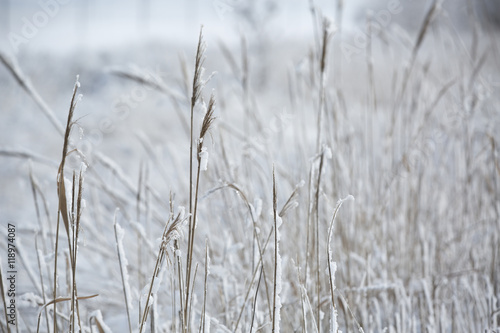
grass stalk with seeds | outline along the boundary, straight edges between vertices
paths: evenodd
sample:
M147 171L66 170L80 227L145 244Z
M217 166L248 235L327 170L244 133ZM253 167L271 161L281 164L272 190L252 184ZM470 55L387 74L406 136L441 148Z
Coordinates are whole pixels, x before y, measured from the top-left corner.
M194 109L201 97L203 86L203 81L202 77L203 71L203 66L205 59L205 55L206 45L203 39L203 26L200 31L195 60L195 65L192 88L192 94L190 102L190 143L189 166L189 195L188 238L187 251L185 284L186 288L185 290L184 317L184 332L187 332L189 310L190 302L191 275L193 250L194 244L194 229L196 216L196 212L193 209L193 156L194 134ZM195 208L197 205L197 200L195 197L194 202Z
M180 228L184 220L183 212L179 212L175 219L167 221L162 236L158 254L146 297L146 302L140 317L140 324L139 333L142 333L145 327L148 315L151 307L150 303L152 297L156 297L156 292L159 286L154 284L159 275L166 260L169 265L169 255L167 251L170 242L177 240L180 235Z
M66 233L68 244L71 263L71 269L74 277L76 273L76 241L73 237L78 235L78 232L74 233L74 227L73 221L68 210L68 203L70 202L66 195L66 190L64 172L66 159L69 153L69 139L73 122L73 116L78 100L77 91L80 84L77 77L72 96L67 121L64 139L61 163L58 170L57 177L58 208L55 247L54 273L53 300L57 300L57 269L59 242L59 232L60 220L62 219ZM57 302L53 302L53 331L57 333ZM75 281L73 281L71 297L72 302L78 301ZM75 330L73 320L70 324L70 329ZM72 317L74 314L74 304L71 305L72 311ZM74 197L74 190L72 194Z
M320 59L319 68L319 101L317 127L317 138L316 147L318 152L320 150L323 138L323 115L325 111L325 90L327 70L328 50L331 37L330 27L331 23L327 18L323 18L322 27L322 39Z
M208 154L204 145L204 140L215 118L213 114L215 109L215 97L212 93L207 107L207 111L203 119L201 128L197 144L197 168L194 201L194 209L193 209L191 222L189 228L190 242L188 242L188 263L187 261L188 268L192 263L194 245L194 241L197 219L198 201L199 189L200 175L202 168L206 169L206 165L208 156L204 156L204 154ZM186 291L185 316L190 304L189 292L190 280L189 278L190 272L189 270L186 276L186 284L187 288ZM185 317L186 322L189 317Z

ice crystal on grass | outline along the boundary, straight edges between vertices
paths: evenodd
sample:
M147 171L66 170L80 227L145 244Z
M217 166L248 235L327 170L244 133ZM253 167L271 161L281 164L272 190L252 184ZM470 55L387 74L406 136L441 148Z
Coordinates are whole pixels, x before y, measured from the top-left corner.
M117 250L120 257L121 273L122 271L124 289L127 296L127 304L129 309L133 309L133 306L130 287L130 277L128 271L128 261L125 254L123 242L124 237L125 233L121 226L117 222L116 226L117 242Z
M206 147L202 147L201 150L200 154L199 152L200 160L200 170L202 171L206 171L207 169L208 159L209 155L208 151Z

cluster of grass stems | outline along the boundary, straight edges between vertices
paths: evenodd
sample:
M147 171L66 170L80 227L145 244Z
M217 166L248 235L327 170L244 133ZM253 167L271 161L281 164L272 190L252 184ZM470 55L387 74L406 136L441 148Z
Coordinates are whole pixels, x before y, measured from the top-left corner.
M230 127L220 125L220 136L209 135L215 131L216 99L214 93L204 102L204 89L210 78L203 77L206 47L201 29L195 56L193 78L189 79L186 61L182 62L186 100L179 100L165 82L122 70L113 73L151 88L189 110L189 118L178 113L189 138L189 168L186 174L172 176L186 179L180 198L189 208L176 207L176 195L158 193L149 179L149 168L142 163L137 187L112 161L97 152L86 157L71 140L80 82L75 82L65 128L12 59L0 55L3 64L63 137L62 157L57 170L57 212L54 230L46 230L53 219L47 197L32 171L29 176L40 230L35 239L38 275L33 283L40 298L36 324L36 332L110 332L99 304L116 304L129 332L209 332L212 325L219 332L290 332L357 331L364 332L443 331L464 332L479 328L500 327L499 297L499 248L498 181L500 174L496 136L483 133L489 144L478 153L471 135L472 117L479 97L460 86L461 99L472 98L466 119L462 121L463 132L454 143L465 153L454 158L464 165L466 176L458 198L460 211L446 216L457 221L439 221L443 226L428 224L424 219L437 217L419 209L424 206L423 187L431 196L433 189L421 179L431 180L435 173L427 172L423 161L412 160L413 147L426 133L434 112L459 80L453 79L439 85L429 103L421 106L417 100L426 90L417 81L441 81L428 77L428 64L420 62L419 53L439 10L436 1L426 15L411 49L409 61L395 87L391 106L383 116L375 82L371 27L368 23L366 113L362 139L357 139L341 127L350 121L342 90L343 72L328 64L336 47L332 25L311 6L316 29L316 46L311 50L309 77L291 78L292 109L314 109L315 143L306 140L312 128L297 128L297 142L276 142L276 147L306 141L295 155L299 172L289 172L275 161L272 148L254 146L248 139L252 131L262 131L262 119L254 121L247 41L242 38L240 66L226 46L220 47L239 81L244 121L242 144L258 151L255 163L242 156L242 167L233 168L227 152L234 138ZM78 290L92 290L92 284L79 278L77 267L81 230L86 228L99 241L106 238L98 232L108 228L82 225L84 185L102 191L110 204L107 213L92 212L114 229L114 254L89 254L103 257L103 265L119 262L120 292L100 290L81 295ZM347 198L355 176L363 176L368 194L360 195L367 207L358 207L342 215L339 210ZM476 221L475 229L496 229L480 250L466 242L469 218ZM454 270L446 255L466 248L470 257L461 270ZM5 319L0 320L0 332L17 332L23 323L8 326L3 272L0 268ZM383 118L389 121L379 129L384 139L398 141L397 145L375 147L373 141L377 135L374 121ZM206 172L209 142L219 139L220 159ZM467 86L473 88L486 57L471 58L472 68ZM97 165L113 175L125 190L110 189L100 175ZM66 160L73 153L84 162L68 181ZM347 145L359 141L366 156L361 163L350 157ZM384 180L375 175L386 167L375 152L388 158L392 172ZM42 161L42 157L30 153L2 150L2 154ZM483 174L484 168L472 159L475 154L492 165L491 173ZM486 198L475 201L471 192L489 189ZM483 263L477 256L489 254L490 262ZM158 242L154 245L155 230L162 230ZM103 300L103 293L122 299ZM473 309L461 303L470 301L478 306ZM199 108L204 112L200 122L196 121ZM217 272L211 272L211 262L216 262ZM452 237L439 240L433 234ZM45 257L53 254L53 266ZM85 174L93 181L84 184ZM471 309L472 315L458 318ZM308 178L306 189L300 179ZM410 113L413 106L420 113ZM451 296L442 294L449 288ZM457 136L450 128L448 135ZM198 273L201 264L205 273Z

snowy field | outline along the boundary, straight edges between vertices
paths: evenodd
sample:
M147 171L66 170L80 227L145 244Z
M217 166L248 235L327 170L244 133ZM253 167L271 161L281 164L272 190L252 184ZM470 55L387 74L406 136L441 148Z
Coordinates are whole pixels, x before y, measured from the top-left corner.
M157 0L97 1L45 0L37 1L0 1L0 253L1 273L0 332L500 332L500 9L495 1L420 2L407 0L351 1L194 0L169 4Z

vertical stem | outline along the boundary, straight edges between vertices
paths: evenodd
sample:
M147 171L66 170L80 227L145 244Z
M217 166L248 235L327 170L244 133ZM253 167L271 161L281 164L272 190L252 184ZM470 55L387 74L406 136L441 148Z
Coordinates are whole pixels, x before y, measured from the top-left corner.
M192 226L192 219L193 221L192 212L192 188L193 178L192 174L193 164L193 116L195 101L192 97L190 112L190 145L189 168L189 221L188 244L187 259L186 276L186 297L184 315L184 320L183 331L187 333L187 324L188 320L187 315L188 311L187 311L189 296L190 285L191 265L192 260L190 251L191 245L193 241L193 237L192 233L194 229Z
M200 163L198 162L196 182L195 198L194 203L194 209L192 219L192 225L189 233L191 234L191 240L189 244L188 253L190 256L190 260L187 266L190 266L192 261L192 255L194 248L194 234L196 226L197 205L198 201L197 199L198 195L199 182L200 174ZM189 276L190 275L186 276L187 288L186 300L185 307L186 305L185 314L185 326L189 322L190 312L188 308L190 301L190 283Z
M277 272L278 250L278 243L277 208L277 199L276 188L275 175L274 164L273 166L273 208L274 230L274 241L275 245L274 250L274 283L273 304L272 327L272 333L274 333L276 328L276 309L277 287Z
M318 178L316 186L315 200L315 242L314 247L315 245L316 269L316 283L317 307L316 320L318 327L318 331L320 331L320 303L321 305L320 298L320 263L319 240L319 197L321 178L322 171L324 160L324 153L322 153L320 157L320 163L318 171Z
M53 300L56 300L57 294L57 278L58 278L57 274L58 252L59 231L60 227L60 216L59 212L57 217L56 234L55 247L54 270L53 291ZM57 302L54 301L53 306L53 332L56 333L57 331Z

